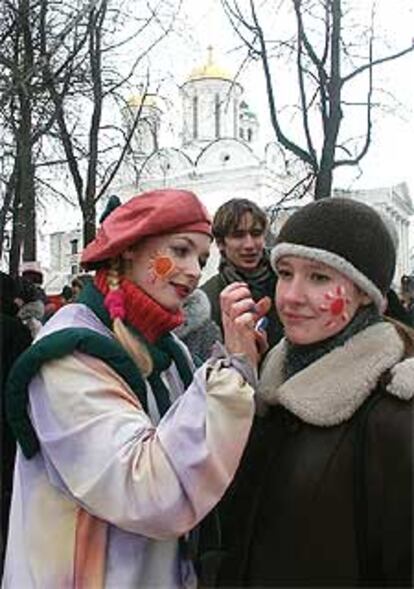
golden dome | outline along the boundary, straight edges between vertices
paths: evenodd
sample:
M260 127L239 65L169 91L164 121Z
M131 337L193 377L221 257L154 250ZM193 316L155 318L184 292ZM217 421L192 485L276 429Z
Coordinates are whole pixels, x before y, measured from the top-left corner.
M133 108L139 108L143 101L143 106L155 108L159 108L155 95L148 94L144 96L137 94L129 97L126 102L128 107Z
M204 65L194 68L191 73L187 81L192 81L196 80L209 78L222 79L231 81L234 79L229 72L215 63L214 64L213 57L213 50L212 46L208 46L208 57L207 61Z

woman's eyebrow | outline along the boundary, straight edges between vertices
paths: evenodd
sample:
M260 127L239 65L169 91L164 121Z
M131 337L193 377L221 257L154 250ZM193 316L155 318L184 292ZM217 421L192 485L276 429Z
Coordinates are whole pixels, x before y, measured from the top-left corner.
M311 261L309 265L311 268L317 270L325 272L326 270L326 272L330 269L326 267L326 266L319 262L313 261Z
M184 241L193 246L195 246L195 242L190 238L184 235L181 235L177 234L173 237L176 239L184 240Z

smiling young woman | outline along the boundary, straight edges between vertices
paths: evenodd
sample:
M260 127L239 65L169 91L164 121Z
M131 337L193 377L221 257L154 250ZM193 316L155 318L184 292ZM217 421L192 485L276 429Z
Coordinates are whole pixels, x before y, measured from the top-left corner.
M189 350L170 332L183 322L182 304L196 287L209 252L212 224L204 207L194 194L185 190L166 189L142 194L113 209L104 219L96 237L82 252L82 265L95 273L94 279L83 288L76 303L69 304L56 313L43 328L35 344L20 359L8 384L8 416L19 442L3 585L4 589L68 587L74 588L191 587L196 585L195 570L189 554L187 533L209 512L222 496L236 471L254 415L253 389L257 359L254 334L247 331L244 311L235 309L227 326L233 337L195 373Z
M278 274L275 302L285 331L285 338L269 352L263 363L257 400L260 411L234 486L222 507L226 554L219 575L219 586L242 587L412 587L413 411L414 381L413 332L388 320L382 315L395 267L396 252L387 228L378 214L367 205L347 199L328 198L305 206L291 216L281 230L271 256L272 264Z

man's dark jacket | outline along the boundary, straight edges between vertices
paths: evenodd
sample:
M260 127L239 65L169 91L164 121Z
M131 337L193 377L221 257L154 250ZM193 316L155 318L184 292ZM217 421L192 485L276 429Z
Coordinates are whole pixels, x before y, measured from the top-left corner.
M249 286L253 299L257 301L265 296L270 297L272 302L270 309L267 315L269 322L268 326L266 330L269 346L272 347L280 340L283 334L283 328L276 312L274 303L276 280L276 276L270 265L266 255L262 260L260 267L257 272L247 273L242 272L231 264L224 258L221 259L218 273L214 275L200 287L207 295L210 301L211 307L211 319L222 329L220 302L220 294L226 286L236 281L245 281Z

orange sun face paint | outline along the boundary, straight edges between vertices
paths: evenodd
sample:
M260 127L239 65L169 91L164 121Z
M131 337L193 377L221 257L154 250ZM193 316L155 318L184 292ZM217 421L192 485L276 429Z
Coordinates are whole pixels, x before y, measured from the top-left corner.
M152 280L154 281L157 279L164 279L171 274L175 267L174 261L172 260L170 256L157 253L151 260L150 265L150 269Z

